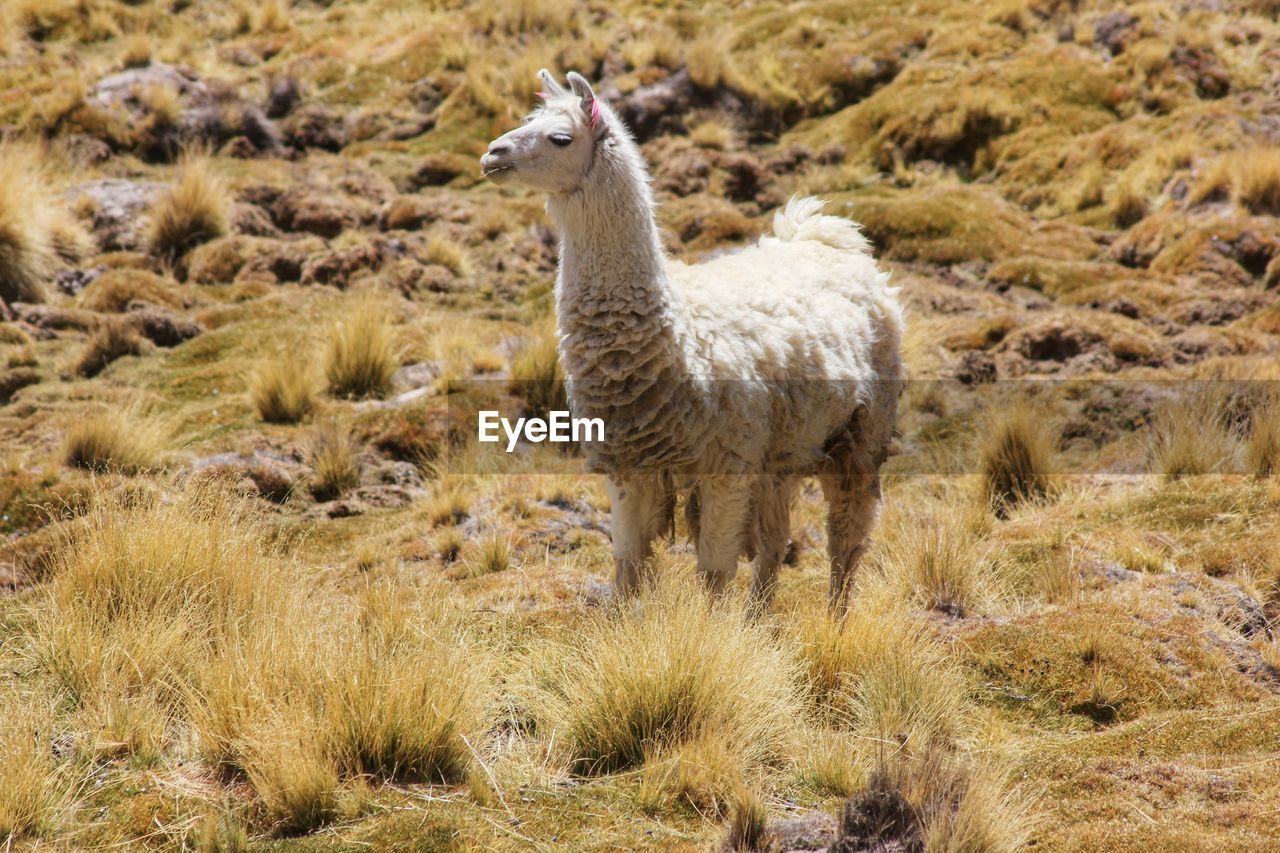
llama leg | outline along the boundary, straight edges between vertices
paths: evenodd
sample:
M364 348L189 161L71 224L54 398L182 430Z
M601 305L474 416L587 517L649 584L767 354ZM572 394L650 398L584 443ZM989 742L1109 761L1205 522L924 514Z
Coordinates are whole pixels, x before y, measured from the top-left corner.
M611 534L615 566L615 586L617 594L628 597L636 592L645 561L651 556L651 544L669 524L669 494L660 475L632 477L622 481L606 478L606 486L611 505Z
M753 478L734 476L718 476L702 480L698 485L700 520L697 547L697 571L709 590L717 594L724 592L734 577L738 558L743 550L746 538Z
M852 450L843 470L829 471L821 476L823 492L828 504L828 519L827 530L831 569L829 605L834 614L843 616L847 609L849 591L859 562L867 547L869 534L875 522L880 495L878 468L865 450Z
M786 554L790 536L790 513L795 481L789 478L773 478L767 476L762 478L757 495L756 514L756 529L757 551L753 565L753 583L751 591L751 608L759 613L767 610L771 603L776 586L779 567Z

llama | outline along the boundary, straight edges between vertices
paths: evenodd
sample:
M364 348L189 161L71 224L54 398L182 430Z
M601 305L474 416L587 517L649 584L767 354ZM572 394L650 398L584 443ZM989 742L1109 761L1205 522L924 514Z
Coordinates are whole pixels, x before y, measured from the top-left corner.
M903 322L896 291L872 259L869 244L851 220L821 214L822 201L795 197L774 218L774 235L740 251L691 266L666 257L660 241L646 166L626 126L580 74L570 72L566 90L545 69L539 72L545 102L519 127L492 141L481 162L484 175L496 182L516 182L548 193L547 209L562 233L555 299L560 352L572 414L606 421L605 441L585 446L591 470L604 473L611 504L616 590L624 596L636 591L654 542L669 528L675 489L688 487L698 574L715 593L726 589L744 552L753 559L752 603L767 608L788 543L790 506L800 479L817 475L828 505L829 604L841 613L878 509L880 467L887 456L902 378L900 351Z

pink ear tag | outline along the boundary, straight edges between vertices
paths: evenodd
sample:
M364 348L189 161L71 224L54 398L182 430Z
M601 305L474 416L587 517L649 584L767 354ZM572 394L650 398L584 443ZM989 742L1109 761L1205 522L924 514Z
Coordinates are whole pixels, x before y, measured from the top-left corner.
M591 110L590 126L594 128L599 124L600 118L600 108L598 100L593 100Z
M544 100L548 97L546 92L540 91L535 93L537 97Z

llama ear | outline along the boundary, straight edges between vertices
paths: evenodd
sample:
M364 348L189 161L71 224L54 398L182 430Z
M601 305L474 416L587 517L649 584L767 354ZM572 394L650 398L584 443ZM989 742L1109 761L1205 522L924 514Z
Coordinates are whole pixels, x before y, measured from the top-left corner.
M546 98L555 97L567 94L563 87L556 81L554 77L548 69L544 68L538 71L538 77L544 87L543 91Z
M580 98L582 107L589 118L593 127L597 124L599 119L599 107L596 101L596 97L590 85L585 78L576 72L571 71L566 75L571 91Z

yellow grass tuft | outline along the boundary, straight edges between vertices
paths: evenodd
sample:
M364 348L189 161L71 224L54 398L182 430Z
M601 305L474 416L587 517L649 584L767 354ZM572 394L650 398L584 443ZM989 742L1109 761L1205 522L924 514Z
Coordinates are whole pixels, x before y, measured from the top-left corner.
M1244 150L1228 152L1214 161L1197 182L1191 195L1192 203L1210 202L1230 198L1254 214L1280 216L1280 147L1256 147Z
M710 600L691 578L671 577L642 593L637 609L627 606L585 617L568 637L542 644L533 655L534 674L521 692L539 732L555 736L555 746L575 770L584 773L606 773L643 765L647 760L698 744L715 744L725 751L717 763L728 763L744 771L782 759L789 751L801 711L795 663L763 626L750 621L740 600Z
M347 428L334 420L329 420L317 425L313 438L311 450L311 463L315 471L310 490L317 500L326 501L336 498L360 484L360 449Z
M917 624L888 601L858 603L841 622L824 613L799 614L794 640L805 671L809 697L820 717L875 742L889 737L913 750L936 744L950 744L961 734L965 713L965 683L941 645L929 637L924 625Z
M766 811L764 803L754 791L744 785L739 785L734 791L729 807L729 817L724 847L733 851L755 851L764 849L767 840L766 831Z
M325 372L330 392L336 396L360 398L385 396L392 389L392 379L400 364L394 345L392 326L384 314L373 303L357 306L348 320L333 326L325 359Z
M66 545L55 556L47 606L40 615L41 660L68 698L77 703L108 695L153 691L158 698L176 704L229 639L259 620L276 621L299 586L289 569L263 546L260 529L243 504L221 489L216 481L202 480L162 494L102 494L95 497L95 509L81 522L65 529Z
M148 244L152 253L168 261L175 260L197 245L224 235L229 229L229 198L221 180L217 177L208 159L195 156L184 159L177 182L155 200L151 210L151 221Z
M733 130L721 122L714 120L706 120L694 127L690 134L691 142L700 147L715 150L726 150L732 147L733 135Z
M88 378L98 375L112 363L120 358L130 355L141 355L147 351L147 344L140 334L126 320L112 319L101 324L97 330L91 334L82 347L72 367L76 374Z
M23 838L37 838L51 831L69 800L62 773L55 765L49 738L48 724L53 714L53 707L39 707L39 703L24 699L7 690L0 694L0 700L5 710L0 716L0 837L8 844Z
M1244 456L1247 471L1257 478L1264 478L1280 474L1280 391L1270 387L1261 393L1251 408L1249 432L1245 442Z
M1043 416L1037 415L1028 405L1018 405L1013 408L998 412L981 434L979 453L983 481L992 506L1001 511L1018 502L1038 499L1049 493L1053 451L1052 441Z
M241 748L240 764L255 790L276 833L286 835L311 832L333 819L337 811L339 782L337 774L325 756L321 742L316 736L317 722L304 710L292 705L269 712L266 720L257 722L250 735L244 738Z
M48 283L60 265L60 255L80 255L87 241L57 192L57 184L41 151L34 146L12 142L5 142L0 145L0 298L10 302L44 302L48 295Z
M972 519L952 508L930 511L894 506L885 513L878 528L880 538L869 554L871 568L898 598L957 617L993 609L1001 603L1007 592L986 544L975 535Z
M564 375L558 349L558 339L554 319L548 318L539 322L528 340L512 362L510 391L524 400L529 411L541 414L555 410L565 410L569 407L564 382Z
M76 299L80 307L99 312L118 313L124 311L131 302L137 300L174 308L183 308L183 300L175 291L171 282L159 276L144 270L122 268L109 270L93 281Z
M261 362L250 381L249 393L254 406L262 420L271 423L293 424L301 422L313 412L317 403L315 386L308 364L292 353Z
M135 32L126 37L121 45L120 60L124 68L128 69L145 67L151 63L153 48L150 38L144 32Z
M434 237L428 241L426 256L427 262L445 267L458 277L466 277L470 275L472 270L464 248L455 242L443 237Z
M1237 443L1228 423L1229 393L1222 382L1211 380L1191 383L1189 388L1178 387L1175 398L1166 402L1158 409L1152 432L1151 451L1156 468L1166 480L1228 471L1234 462L1238 451Z
M119 471L126 474L134 474L157 467L160 462L168 431L163 422L145 413L141 406L134 405L123 408L108 408L94 409L81 413L67 431L63 445L63 458L68 466L95 471Z

